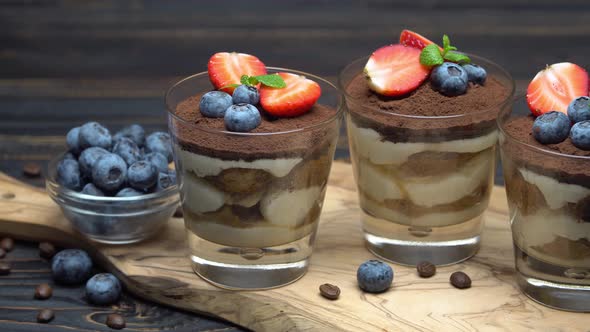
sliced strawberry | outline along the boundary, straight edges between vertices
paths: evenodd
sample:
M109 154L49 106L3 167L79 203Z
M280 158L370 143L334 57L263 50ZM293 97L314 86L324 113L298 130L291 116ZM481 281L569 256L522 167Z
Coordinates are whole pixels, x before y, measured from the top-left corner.
M286 84L286 88L273 88L266 86L260 87L260 104L265 111L274 116L281 117L293 117L301 115L309 111L319 98L321 94L321 89L318 83L299 75L283 72L278 74L282 77Z
M369 86L373 91L385 96L401 96L417 89L421 84L429 75L430 69L420 63L420 50L416 48L406 46L398 44L383 47L375 51L369 59L364 69L364 71L368 78Z
M588 95L589 83L588 73L584 69L577 65L572 63L565 62L551 65L538 73L529 84L526 97L528 106L532 113L536 116L552 111L557 111L567 113L567 107L572 100L578 97Z
M413 47L421 50L428 45L435 43L419 34L410 30L403 30L400 35L399 43L405 46Z
M208 62L208 70L209 78L214 87L231 94L233 93L234 87L222 88L232 84L239 84L242 75L247 75L252 76L263 75L267 73L265 65L256 57L248 54L232 52L221 52L213 55Z

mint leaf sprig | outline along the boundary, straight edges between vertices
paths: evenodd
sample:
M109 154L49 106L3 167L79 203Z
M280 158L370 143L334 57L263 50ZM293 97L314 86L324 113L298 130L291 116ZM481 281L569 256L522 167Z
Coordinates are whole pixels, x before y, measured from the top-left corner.
M240 84L232 84L222 87L221 89L229 88L233 88L237 87L241 85L255 86L259 84L274 88L284 88L287 86L285 82L281 76L277 74L267 74L265 75L252 76L246 75L242 75L240 79Z
M420 64L430 67L440 65L447 61L463 64L469 63L472 61L468 56L458 52L454 52L458 49L451 45L449 37L445 34L443 37L443 49L441 50L439 46L435 44L431 44L425 47L422 51L420 55Z

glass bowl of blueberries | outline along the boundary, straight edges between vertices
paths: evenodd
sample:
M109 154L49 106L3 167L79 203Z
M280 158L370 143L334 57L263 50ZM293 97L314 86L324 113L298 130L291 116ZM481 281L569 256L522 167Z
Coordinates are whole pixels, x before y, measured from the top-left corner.
M96 122L88 122L69 131L66 138L68 151L58 156L49 163L46 187L48 194L61 208L64 214L75 229L90 239L98 242L112 244L126 244L141 241L157 233L162 226L169 220L179 206L179 187L177 183L175 170L168 167L173 157L170 136L164 132L155 132L146 136L144 129L139 125L134 124L124 128L112 135L108 129Z

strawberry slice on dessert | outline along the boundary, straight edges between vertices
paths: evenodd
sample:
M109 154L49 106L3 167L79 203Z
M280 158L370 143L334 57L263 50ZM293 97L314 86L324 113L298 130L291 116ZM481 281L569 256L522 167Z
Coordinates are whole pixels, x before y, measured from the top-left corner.
M233 52L221 52L213 55L208 62L208 69L209 79L215 88L231 94L233 93L234 87L228 87L229 85L236 84L240 84L240 79L242 75L254 76L263 75L267 73L265 65L257 57L248 54Z
M399 43L405 46L413 47L421 50L427 46L435 43L419 34L410 30L403 30L400 35Z
M277 117L293 117L301 115L309 111L319 98L321 94L321 89L318 83L299 75L281 72L277 74L286 82L286 88L274 88L263 85L260 89L260 103L263 109L270 114Z
M588 95L589 83L588 73L581 67L572 63L564 62L551 65L538 73L529 84L526 97L529 108L534 115L538 116L551 111L559 111L567 114L567 109L570 102L576 98Z
M399 44L395 44L380 48L373 53L365 66L364 71L368 79L369 87L374 91L385 96L401 96L417 89L426 79L430 73L430 69L420 63L420 49Z

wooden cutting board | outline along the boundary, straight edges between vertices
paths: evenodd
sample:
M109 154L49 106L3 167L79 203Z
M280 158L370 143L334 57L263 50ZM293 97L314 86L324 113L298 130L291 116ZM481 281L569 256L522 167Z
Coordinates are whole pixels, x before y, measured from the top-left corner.
M420 279L413 268L392 265L395 273L394 286L388 292L377 295L362 293L356 285L356 268L364 261L374 257L364 248L359 221L360 212L350 164L334 163L310 270L302 279L286 287L265 291L234 292L218 289L205 282L192 272L188 258L182 219L171 219L165 230L156 238L135 245L113 246L92 243L84 239L73 231L55 203L40 189L32 188L0 173L0 233L28 240L47 240L88 250L99 263L119 277L131 292L150 300L183 309L219 317L256 331L393 331L408 330L431 331L522 331L530 330L559 331L587 331L590 327L590 315L557 311L535 303L519 292L514 279L514 265L505 194L501 186L494 189L490 206L486 214L486 225L483 237L483 247L475 257L466 262L450 267L441 267L435 276L429 279ZM458 290L449 285L449 275L458 269L468 273L473 281L472 289ZM318 286L326 282L337 284L343 291L338 301L329 301L319 295Z

